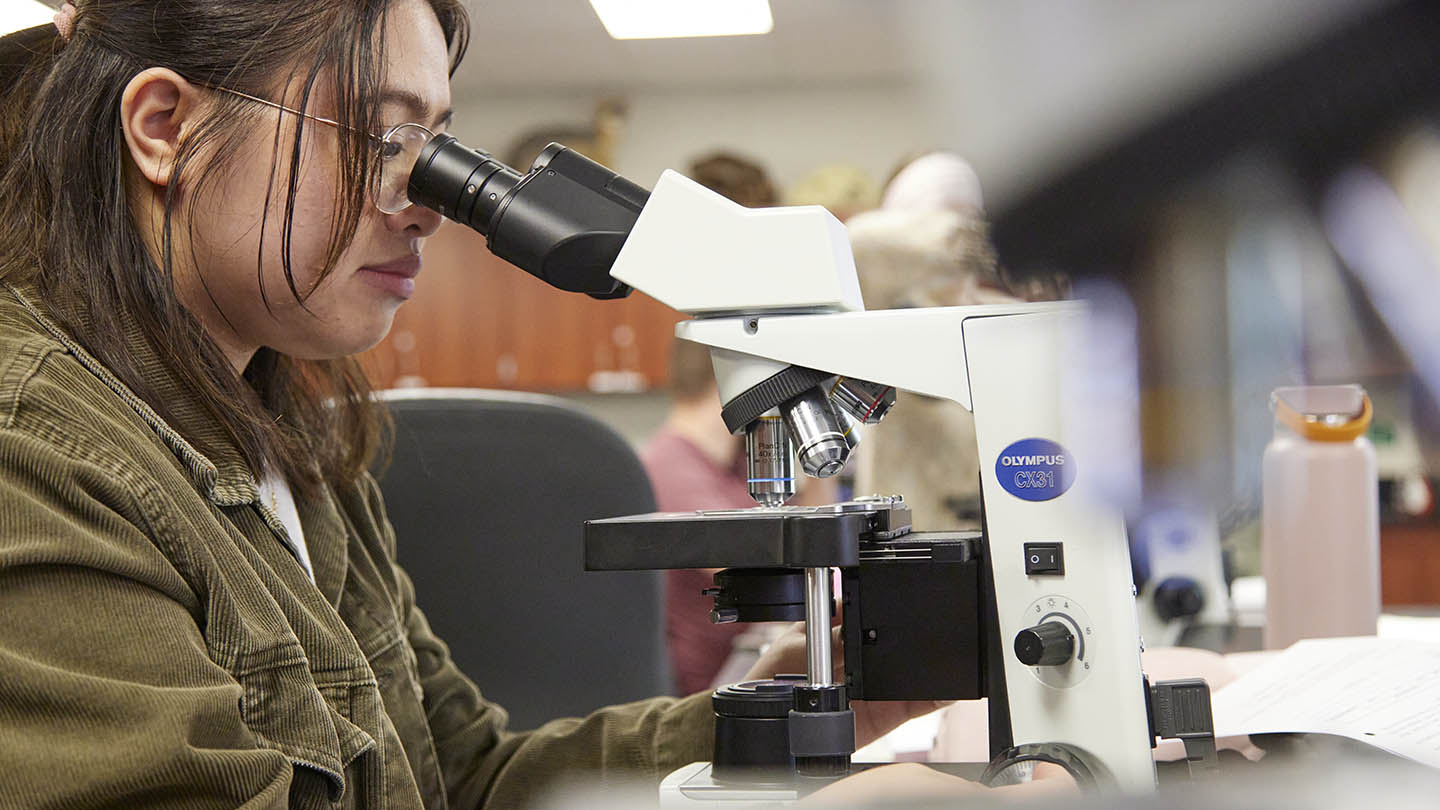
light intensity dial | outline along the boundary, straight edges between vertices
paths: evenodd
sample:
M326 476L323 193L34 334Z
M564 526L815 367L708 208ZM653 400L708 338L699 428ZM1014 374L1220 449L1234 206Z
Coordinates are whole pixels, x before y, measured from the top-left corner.
M1036 640L1029 637L1042 628L1039 634L1058 636L1061 627L1072 637L1069 643L1069 655L1062 656L1057 653L1044 659L1062 661L1054 664L1027 665L1038 680L1052 687L1065 688L1078 684L1088 676L1093 664L1095 639L1093 625L1088 615L1078 602L1060 594L1053 594L1040 597L1027 606L1019 624L1022 629L1017 639ZM1016 657L1023 661L1039 660L1031 655L1020 656L1024 644L1018 644ZM1052 649L1065 648L1063 640L1058 638Z

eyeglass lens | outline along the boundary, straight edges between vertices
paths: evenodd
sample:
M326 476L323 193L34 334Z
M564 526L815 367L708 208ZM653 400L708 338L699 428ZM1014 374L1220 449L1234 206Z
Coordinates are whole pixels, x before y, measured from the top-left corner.
M401 124L388 131L381 145L382 159L379 186L376 192L375 203L382 212L389 214L399 213L411 205L407 189L410 175L422 149L434 136L429 130L419 124Z

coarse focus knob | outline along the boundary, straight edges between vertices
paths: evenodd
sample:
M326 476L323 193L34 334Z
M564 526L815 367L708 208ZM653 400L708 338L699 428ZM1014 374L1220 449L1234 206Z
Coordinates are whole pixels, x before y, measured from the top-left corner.
M1196 616L1203 610L1205 603L1205 594L1197 581L1186 577L1170 577L1159 583L1154 590L1153 597L1156 613L1163 621Z
M1061 622L1051 621L1020 631L1015 638L1014 649L1017 658L1023 663L1029 666L1057 666L1070 660L1074 654L1075 639L1070 629Z

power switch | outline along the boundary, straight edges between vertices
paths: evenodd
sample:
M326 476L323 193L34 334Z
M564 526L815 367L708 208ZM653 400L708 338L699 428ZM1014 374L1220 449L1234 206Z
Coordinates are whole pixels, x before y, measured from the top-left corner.
M1024 543L1025 567L1025 574L1030 575L1064 575L1063 548L1060 542L1047 542L1045 543Z

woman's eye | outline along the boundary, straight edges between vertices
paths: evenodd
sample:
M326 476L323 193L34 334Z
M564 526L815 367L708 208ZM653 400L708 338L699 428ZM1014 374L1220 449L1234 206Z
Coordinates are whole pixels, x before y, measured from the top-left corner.
M381 143L380 153L383 160L389 160L394 158L400 154L403 148L401 144L387 141Z

